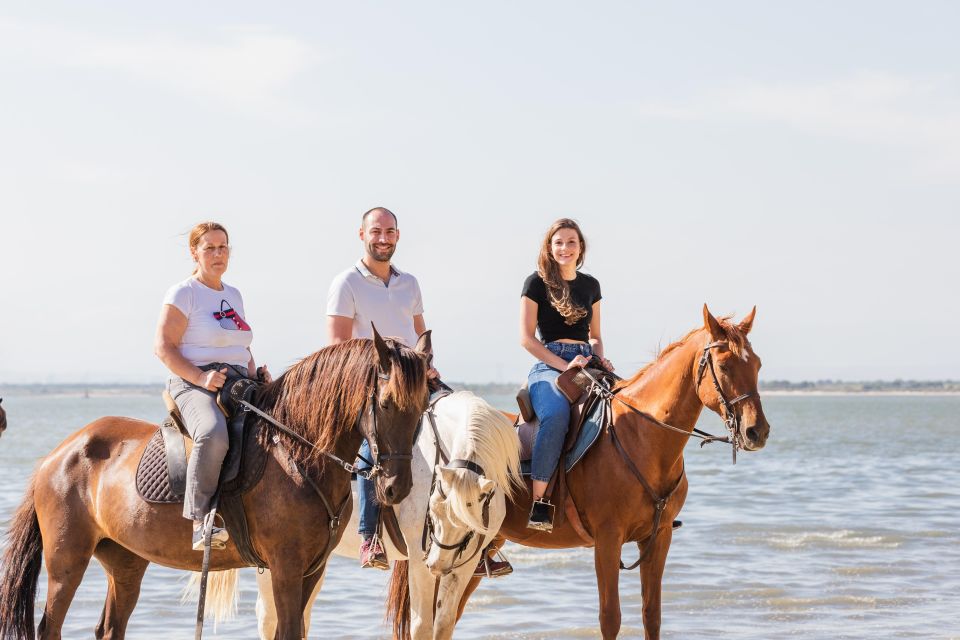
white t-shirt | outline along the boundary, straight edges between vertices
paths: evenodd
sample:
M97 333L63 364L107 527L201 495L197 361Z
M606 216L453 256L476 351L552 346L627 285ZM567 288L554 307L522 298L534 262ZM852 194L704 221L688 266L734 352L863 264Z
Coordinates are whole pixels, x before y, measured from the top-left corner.
M327 315L353 318L353 338L372 338L371 321L375 324L378 332L385 337L395 337L408 346L415 346L418 338L413 322L414 316L423 314L422 296L418 282L414 276L400 271L391 265L391 274L388 285L370 272L360 259L354 266L338 275L331 284L328 295Z
M244 319L244 310L242 296L236 288L222 283L223 290L219 291L210 288L193 276L173 286L167 291L163 302L179 309L187 317L187 326L180 343L180 352L191 363L198 366L219 362L246 367L251 357L249 347L252 341L252 331Z

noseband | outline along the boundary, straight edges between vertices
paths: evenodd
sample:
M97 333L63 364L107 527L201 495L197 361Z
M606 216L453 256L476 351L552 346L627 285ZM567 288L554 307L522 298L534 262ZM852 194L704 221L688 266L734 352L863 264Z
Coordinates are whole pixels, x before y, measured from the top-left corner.
M712 350L722 346L729 348L729 341L715 341L704 346L698 365L696 384L699 385L707 368L709 368L713 385L719 397L721 408L721 417L730 433L730 438L732 449L733 463L735 464L738 449L742 448L740 431L741 415L735 410L735 406L742 401L756 394L756 392L748 392L729 400L721 387L715 368Z

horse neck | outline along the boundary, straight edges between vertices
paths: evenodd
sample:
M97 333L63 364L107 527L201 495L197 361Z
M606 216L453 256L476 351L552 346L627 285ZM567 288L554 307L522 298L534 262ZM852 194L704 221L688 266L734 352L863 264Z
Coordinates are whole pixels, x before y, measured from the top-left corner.
M691 433L704 407L696 391L695 371L703 340L702 332L695 332L680 345L655 363L637 381L623 389L620 395L625 401L661 421ZM675 460L681 455L687 439L667 430L651 426L643 428L645 439L656 447L666 459ZM630 419L642 420L639 416L626 412Z

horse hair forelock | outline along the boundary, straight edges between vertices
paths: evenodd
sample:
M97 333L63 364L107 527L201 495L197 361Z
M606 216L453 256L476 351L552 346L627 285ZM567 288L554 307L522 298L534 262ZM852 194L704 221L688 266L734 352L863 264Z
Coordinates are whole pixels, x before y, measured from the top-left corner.
M332 451L339 437L353 428L360 413L365 408L377 370L377 353L372 339L352 339L320 350L298 362L276 380L264 388L262 406L288 428L315 444L311 451L292 442L292 452L301 463L316 464L323 459L323 451ZM393 403L400 411L424 408L426 383L426 363L422 356L399 341L387 338L391 363L388 380L380 380L381 401ZM266 432L260 437L267 438Z
M507 499L511 499L522 485L522 478L520 473L519 442L510 420L479 397L468 391L458 391L450 397L469 404L465 428L458 432L451 448L451 457L471 460L483 468L488 479L494 482L499 489L503 491ZM478 510L467 507L467 502L476 505L479 498L479 482L475 473L465 469L456 469L454 483L449 488L447 503L457 519L478 531L484 531L483 525L476 517Z

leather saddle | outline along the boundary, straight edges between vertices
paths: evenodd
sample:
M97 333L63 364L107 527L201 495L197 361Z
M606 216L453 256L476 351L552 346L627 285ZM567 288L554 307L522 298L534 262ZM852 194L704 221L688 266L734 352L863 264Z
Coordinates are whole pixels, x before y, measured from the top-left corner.
M191 438L178 407L168 391L163 390L163 399L169 415L161 424L158 432L147 446L138 468L137 483L141 494L146 500L154 502L181 502L185 492L187 461L186 440ZM216 396L217 404L226 417L229 435L229 448L221 469L220 482L222 486L235 480L241 467L245 439L244 428L247 415L239 401L252 402L259 384L247 378L235 378L227 380ZM159 450L158 434L162 445L166 479L158 474L156 469L150 470L158 466Z
M604 401L598 395L589 393L593 382L581 369L575 368L563 372L556 381L557 386L570 403L570 420L563 450L564 471L568 471L574 467L597 440L600 432L608 419L612 417ZM517 429L521 445L521 459L524 476L529 474L529 463L532 457L533 445L540 425L530 400L528 387L524 385L517 394L517 401L520 412ZM589 374L609 389L617 378L603 369L587 369Z

